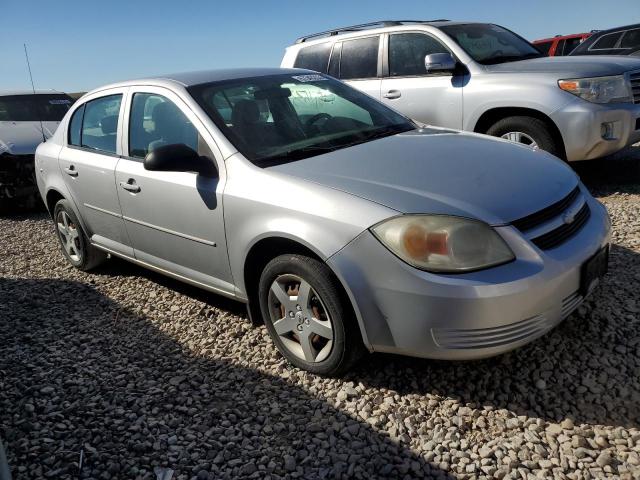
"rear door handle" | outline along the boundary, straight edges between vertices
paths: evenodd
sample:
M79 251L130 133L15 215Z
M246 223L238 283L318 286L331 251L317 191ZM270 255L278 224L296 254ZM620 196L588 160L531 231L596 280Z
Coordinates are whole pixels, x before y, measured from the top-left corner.
M78 171L76 170L74 165L70 165L69 167L65 168L64 169L64 170L69 176L76 177L78 176Z
M383 97L387 99L396 99L401 97L401 92L398 90L389 90L387 93L383 94Z
M124 189L128 191L133 193L137 193L141 191L141 186L137 185L135 179L131 178L126 182L122 182L124 181L119 182L119 185Z

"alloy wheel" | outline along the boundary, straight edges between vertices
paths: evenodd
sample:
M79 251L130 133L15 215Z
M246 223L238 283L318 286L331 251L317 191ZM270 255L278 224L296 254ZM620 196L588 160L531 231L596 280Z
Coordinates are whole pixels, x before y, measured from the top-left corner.
M62 210L58 213L56 220L56 224L59 236L63 247L69 258L75 262L81 262L83 254L79 235L80 237L79 227L75 224L66 211Z
M509 140L516 143L520 143L529 146L533 148L538 148L537 142L529 135L523 132L514 131L516 132L508 132L502 135L501 138Z
M307 362L321 362L329 356L334 340L334 330L332 321L321 299L317 293L305 279L293 274L285 274L277 277L272 283L269 293L269 310L272 324L284 347L295 356Z

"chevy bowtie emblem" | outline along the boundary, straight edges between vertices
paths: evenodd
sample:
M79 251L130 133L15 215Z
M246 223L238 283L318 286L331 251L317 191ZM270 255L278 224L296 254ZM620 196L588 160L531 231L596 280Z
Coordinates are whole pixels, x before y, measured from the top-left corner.
M563 215L562 219L564 224L568 225L574 222L575 218L575 215L571 213L567 213Z

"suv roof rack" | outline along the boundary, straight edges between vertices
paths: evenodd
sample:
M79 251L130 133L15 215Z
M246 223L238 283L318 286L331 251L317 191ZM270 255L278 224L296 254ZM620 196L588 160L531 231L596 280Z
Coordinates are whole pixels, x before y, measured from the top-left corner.
M451 21L447 19L436 19L434 20L386 20L367 23L354 25L320 32L300 37L296 40L296 44L304 42L311 39L326 36L334 36L343 33L352 32L369 29L370 28L379 28L404 25L409 24L423 24L437 22Z

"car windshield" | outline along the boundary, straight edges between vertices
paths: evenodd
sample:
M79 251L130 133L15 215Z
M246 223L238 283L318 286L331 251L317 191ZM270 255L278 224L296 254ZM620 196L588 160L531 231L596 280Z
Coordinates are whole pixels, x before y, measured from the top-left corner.
M523 38L504 28L493 24L455 24L441 27L441 29L455 41L477 62L486 65L503 63L541 57L543 56L535 47Z
M190 87L189 91L227 137L244 156L259 166L265 166L297 160L355 145L383 137L415 129L416 125L406 118L364 94L329 77L302 72L245 78Z
M69 109L73 103L72 99L66 95L62 94L34 94L29 95L20 95L0 96L0 121L60 121Z

